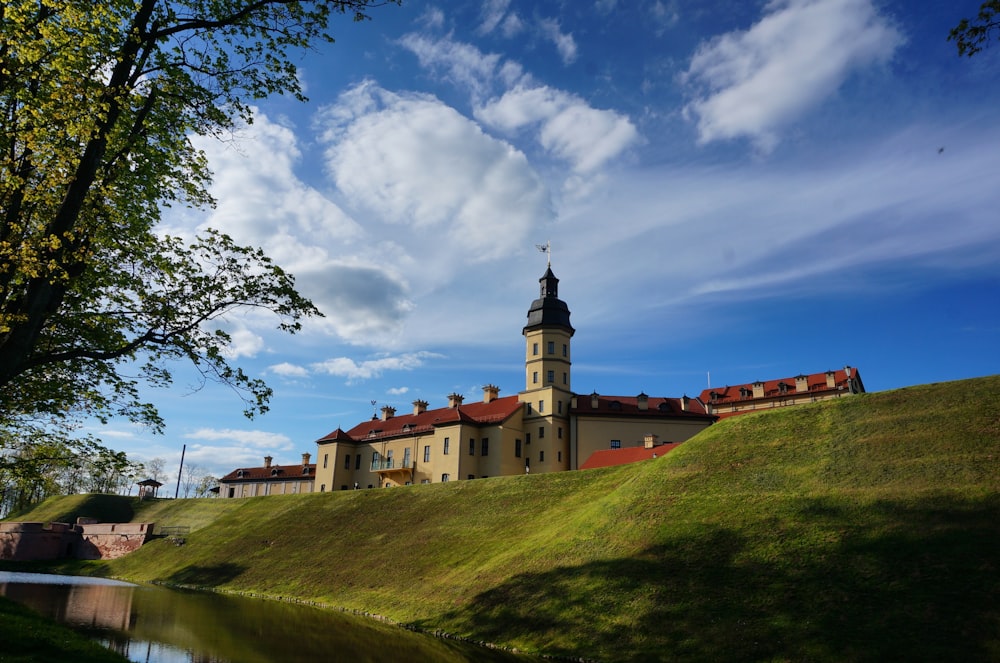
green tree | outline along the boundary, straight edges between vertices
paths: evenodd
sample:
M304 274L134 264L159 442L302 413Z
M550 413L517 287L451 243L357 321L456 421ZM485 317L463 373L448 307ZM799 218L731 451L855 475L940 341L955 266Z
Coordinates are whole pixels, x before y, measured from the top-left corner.
M187 240L158 233L161 210L171 205L210 206L206 158L190 143L192 135L223 135L239 121L251 122L253 101L278 93L303 98L290 54L330 39L327 29L333 15L362 20L370 8L400 0L355 0L300 2L273 0L8 0L0 6L0 411L0 426L47 426L83 417L123 416L159 429L163 424L154 406L139 398L139 384L170 385L170 361L189 360L204 378L230 384L243 395L247 417L265 411L271 390L226 360L229 338L219 322L227 313L246 308L274 312L279 329L296 332L303 316L319 315L313 304L296 293L293 278L256 249L236 245L228 236L211 231Z
M1000 30L1000 0L987 0L980 7L977 17L971 21L963 18L958 25L949 32L948 40L955 42L960 56L971 56L979 52L987 45L991 35Z

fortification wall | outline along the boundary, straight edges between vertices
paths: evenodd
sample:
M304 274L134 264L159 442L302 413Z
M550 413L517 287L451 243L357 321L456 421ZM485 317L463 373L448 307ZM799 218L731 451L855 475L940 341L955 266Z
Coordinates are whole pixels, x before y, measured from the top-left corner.
M152 536L154 523L95 523L83 518L76 526L65 523L52 523L47 527L41 522L19 522L0 523L0 559L22 561L49 560L69 558L86 559L115 559L139 548Z

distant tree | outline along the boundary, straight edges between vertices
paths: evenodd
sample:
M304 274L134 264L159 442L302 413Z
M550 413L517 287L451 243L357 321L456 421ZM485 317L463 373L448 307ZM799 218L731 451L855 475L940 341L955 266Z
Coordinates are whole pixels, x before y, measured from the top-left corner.
M211 493L211 489L217 487L219 484L219 480L217 477L206 474L199 479L195 492L195 497L208 497Z
M203 469L196 465L188 462L184 467L181 480L181 490L184 498L190 497L192 492L195 488L204 471Z
M164 471L165 465L165 461L163 458L157 457L143 463L143 468L145 471L145 477L162 483L166 478Z
M966 56L970 57L983 49L992 35L1000 30L1000 0L988 0L981 5L977 17L971 21L963 18L958 25L949 32L948 40L955 42L960 56Z
M213 203L207 188L211 176L205 157L190 142L194 134L223 136L239 121L252 122L252 101L277 93L304 99L291 53L332 39L326 31L331 15L344 14L361 21L371 7L400 0L4 0L0 14L0 428L32 418L64 419L121 416L160 429L163 425L155 407L138 396L140 381L160 386L172 383L168 363L179 359L191 362L204 379L232 385L243 396L247 417L266 410L271 391L227 360L229 337L217 324L227 312L250 308L276 313L280 330L295 332L303 316L318 315L317 309L295 291L293 278L257 249L239 246L223 234L210 231L189 240L165 236L156 229L163 208L175 205L207 206Z

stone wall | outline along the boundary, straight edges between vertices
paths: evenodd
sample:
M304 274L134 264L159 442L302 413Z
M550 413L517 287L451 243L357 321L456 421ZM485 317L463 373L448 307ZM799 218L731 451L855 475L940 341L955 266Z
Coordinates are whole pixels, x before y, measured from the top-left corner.
M22 561L49 560L70 558L85 559L111 559L120 557L140 547L151 537L154 525L150 523L94 523L88 519L81 518L78 524L52 523L47 527L41 522L16 522L0 523L0 559Z

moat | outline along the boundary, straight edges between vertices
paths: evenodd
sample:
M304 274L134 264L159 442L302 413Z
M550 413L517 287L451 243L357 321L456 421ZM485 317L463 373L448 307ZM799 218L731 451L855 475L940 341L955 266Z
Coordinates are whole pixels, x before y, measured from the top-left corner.
M531 661L537 659L418 633L363 617L301 604L127 583L105 579L7 572L0 572L0 593L48 617L67 624L134 661L154 663L255 663L329 660L387 662L402 661Z

